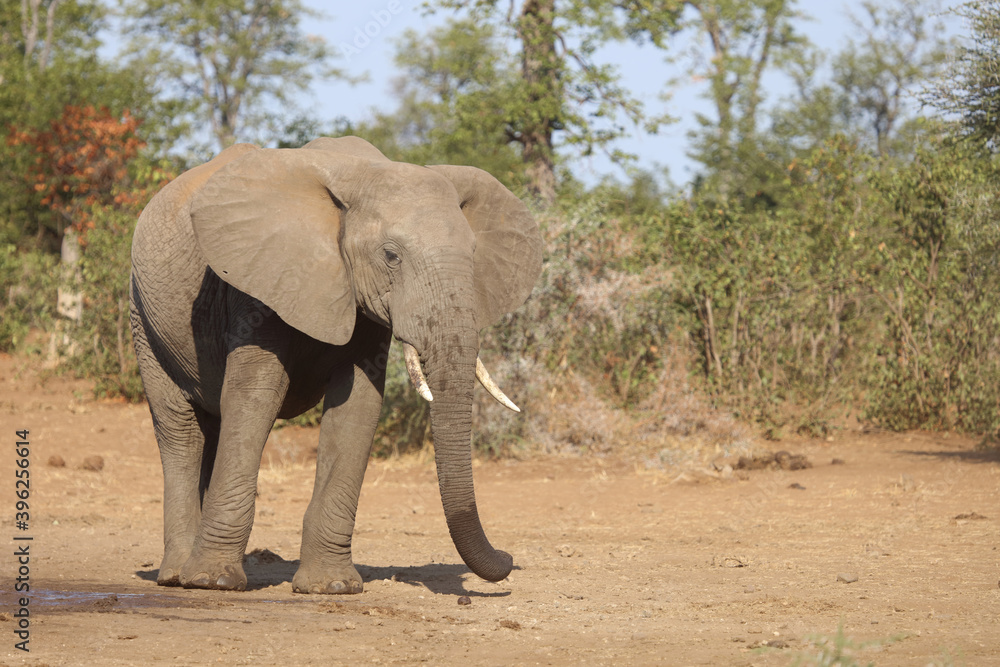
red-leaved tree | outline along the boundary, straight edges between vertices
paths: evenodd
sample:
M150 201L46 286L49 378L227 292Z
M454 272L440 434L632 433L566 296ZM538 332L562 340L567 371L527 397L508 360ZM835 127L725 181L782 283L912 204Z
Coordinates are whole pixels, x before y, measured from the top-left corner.
M65 106L61 117L50 122L48 128L22 130L14 128L7 138L11 146L27 146L35 156L25 177L29 186L39 197L40 204L56 213L64 224L59 227L71 227L84 238L87 230L94 228L95 209L109 208L137 214L156 189L173 176L162 169L137 169L137 159L146 143L136 134L141 121L126 111L120 115L113 115L106 107Z

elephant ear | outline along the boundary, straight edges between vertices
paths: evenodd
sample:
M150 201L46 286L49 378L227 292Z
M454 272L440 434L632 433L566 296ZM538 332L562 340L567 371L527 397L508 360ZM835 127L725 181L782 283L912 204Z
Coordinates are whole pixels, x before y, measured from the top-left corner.
M476 295L477 326L482 329L497 323L504 314L517 308L526 300L541 272L542 258L542 242L538 224L526 205L489 173L475 167L444 165L436 165L428 167L452 182L459 195L460 207L476 236L476 247L474 257L474 275Z
M323 151L288 149L262 149L234 160L214 174L196 194L191 205L192 225L200 248L212 269L221 279L269 306L289 325L320 341L340 345L348 343L355 327L356 307L354 288L340 249L344 203L367 160Z

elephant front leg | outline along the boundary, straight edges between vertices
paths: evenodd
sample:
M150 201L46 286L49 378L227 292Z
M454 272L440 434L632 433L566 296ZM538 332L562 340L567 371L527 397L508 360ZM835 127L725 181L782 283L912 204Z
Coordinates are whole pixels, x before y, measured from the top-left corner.
M317 459L317 469L313 495L304 518L300 565L293 579L293 591L301 593L346 594L363 592L363 582L353 563L351 543L360 492L381 408L390 335L386 332L376 337L372 352L357 364L348 364L333 377L326 393Z
M202 505L200 528L189 557L180 570L180 583L183 587L234 590L245 590L247 581L242 562L253 523L258 472L264 446L287 391L288 379L282 364L273 353L253 346L239 347L229 354L221 398L221 421L218 447L210 481Z

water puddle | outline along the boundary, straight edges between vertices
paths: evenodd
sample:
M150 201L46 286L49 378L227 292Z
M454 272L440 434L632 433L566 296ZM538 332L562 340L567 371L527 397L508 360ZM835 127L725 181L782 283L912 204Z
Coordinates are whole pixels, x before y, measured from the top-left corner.
M60 606L91 603L107 599L114 595L118 602L128 604L129 601L146 597L146 595L139 593L122 593L75 591L45 590L34 589L30 592L31 603L43 606Z
M318 602L315 596L304 596L300 599L259 599L249 595L231 596L225 593L221 599L217 593L204 591L187 591L176 589L177 593L127 593L110 590L92 591L45 589L32 588L29 594L31 606L52 611L93 611L102 612L145 609L211 608L236 606L249 607L256 605L272 606L301 605ZM6 606L8 602L15 604L18 598L2 595L0 601Z

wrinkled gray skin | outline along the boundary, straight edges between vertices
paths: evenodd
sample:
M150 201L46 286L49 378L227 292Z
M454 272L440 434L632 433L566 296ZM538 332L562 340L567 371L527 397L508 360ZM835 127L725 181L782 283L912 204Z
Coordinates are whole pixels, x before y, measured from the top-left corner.
M324 400L314 492L304 518L300 567L293 579L293 590L306 593L358 593L364 586L351 557L351 540L359 494L382 402L386 357L392 336L418 349L433 396L431 420L440 490L449 530L459 553L473 572L487 580L502 580L512 568L511 556L490 546L478 518L471 467L471 417L478 332L524 302L540 272L541 242L537 225L524 205L489 174L467 166L422 167L390 161L363 139L319 139L300 149L267 150L244 144L229 148L210 162L183 174L154 197L138 221L132 248L131 317L136 351L152 414L164 472L164 557L157 576L159 585L242 590L247 582L241 563L252 526L257 476L264 444L275 419L295 416Z

